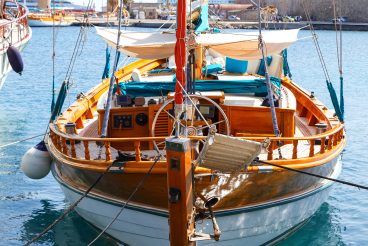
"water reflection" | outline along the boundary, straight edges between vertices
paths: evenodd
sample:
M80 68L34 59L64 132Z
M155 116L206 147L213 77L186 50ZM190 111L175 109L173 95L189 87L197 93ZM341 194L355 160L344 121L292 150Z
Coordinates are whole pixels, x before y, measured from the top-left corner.
M57 224L54 229L45 234L42 238L39 239L35 245L62 245L75 246L86 245L96 237L100 231L88 223L75 212L72 212L62 221ZM30 240L45 228L63 213L64 209L57 209L54 204L47 200L40 200L42 209L34 210L30 219L26 220L23 224L21 231L21 241L24 243ZM106 236L102 236L94 245L118 245L114 240Z
M306 224L295 233L283 241L278 244L278 246L311 245L346 245L343 241L341 235L340 219L338 215L341 212L337 208L333 206L328 203L324 203L320 208L311 218Z

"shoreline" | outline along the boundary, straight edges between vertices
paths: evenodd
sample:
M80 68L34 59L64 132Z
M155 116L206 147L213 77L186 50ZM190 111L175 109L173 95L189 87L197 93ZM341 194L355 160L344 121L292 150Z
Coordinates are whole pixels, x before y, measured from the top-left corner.
M133 19L129 19L129 23L127 26L146 28L168 28L175 24L175 20L143 19L145 20ZM258 22L248 22L238 21L234 22L230 21L217 21L219 22L210 21L211 26L216 26L216 24L219 28L236 29L258 29ZM302 28L308 26L308 22L303 21L301 22L276 22L262 23L262 27L267 27L270 29L291 29ZM368 23L358 23L346 22L342 24L342 30L347 31L368 31ZM117 26L118 24L117 19L106 21L106 18L90 18L88 23L98 26L104 26L108 25L113 26ZM335 30L335 24L331 22L317 21L313 21L312 23L315 30ZM73 26L80 26L82 23L81 19L77 19L77 21L73 23Z

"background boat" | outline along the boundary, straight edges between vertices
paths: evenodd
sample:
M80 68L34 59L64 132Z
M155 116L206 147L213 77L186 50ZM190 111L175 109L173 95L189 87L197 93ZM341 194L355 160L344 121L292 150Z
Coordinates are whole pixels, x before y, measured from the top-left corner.
M28 15L28 18L29 26L34 27L50 27L54 25L58 27L62 27L71 26L75 20L74 16L69 14L65 14L64 12L59 11L54 14L46 12L32 13Z
M0 41L0 90L3 85L9 72L11 71L11 68L7 54L7 51L10 45L14 47L21 52L32 37L32 32L28 24L27 17L28 13L28 9L22 5L14 2L5 1L3 11L6 11L2 18L0 20L0 32L1 36Z

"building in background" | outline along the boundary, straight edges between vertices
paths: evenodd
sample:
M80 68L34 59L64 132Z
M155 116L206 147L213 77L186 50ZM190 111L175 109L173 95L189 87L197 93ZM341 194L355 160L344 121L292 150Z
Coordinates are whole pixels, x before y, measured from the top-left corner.
M139 19L155 19L159 18L164 4L161 0L133 0L135 1L129 3L129 7L130 13L132 18Z
M273 5L277 7L280 15L298 16L302 16L305 21L305 11L304 7L309 11L311 16L312 20L319 21L330 21L335 18L333 8L333 0L262 0L262 5ZM354 22L368 22L367 8L368 4L368 0L338 0L340 1L335 1L337 5L336 7L337 11L337 16L342 16L347 17L349 21Z

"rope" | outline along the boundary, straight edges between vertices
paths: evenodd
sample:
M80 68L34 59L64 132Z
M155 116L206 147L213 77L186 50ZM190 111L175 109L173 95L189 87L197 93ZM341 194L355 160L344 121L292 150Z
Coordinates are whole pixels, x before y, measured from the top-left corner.
M84 17L82 23L76 42L68 68L66 74L65 80L69 80L72 74L77 56L80 51L79 50L83 42L84 32L84 28L88 26L88 16L87 11L91 9L93 0L89 0L88 4L84 13Z
M113 87L115 83L115 72L116 72L119 59L120 55L119 49L121 34L121 20L122 16L123 0L120 0L120 5L118 19L119 17L118 24L118 33L117 37L115 57L114 61L113 70L110 80L109 88L108 93L108 97L106 101L105 112L105 113L102 124L101 132L100 136L102 137L106 137L107 133L107 129L108 125L111 106L111 104L113 93Z
M48 226L40 233L25 244L24 246L28 246L35 242L39 239L45 234L52 229L55 225L66 217L69 213L73 211L78 204L82 201L82 199L86 197L89 193L99 182L104 176L105 174L109 172L110 168L113 166L114 162L108 166L104 172L100 174L100 175L96 180L84 193L80 198L71 205L69 206L67 210L66 209L62 215L61 215Z
M303 8L306 16L309 23L311 34L312 32L313 39L317 52L321 65L323 71L325 76L326 82L327 87L330 94L331 100L333 104L336 114L341 122L344 122L343 107L344 104L343 99L343 94L342 87L341 87L340 96L340 100L342 100L339 105L339 102L336 93L332 84L331 81L325 61L317 37L317 35L313 26L309 10L305 4L305 1L303 0L302 3ZM342 78L340 75L340 85L342 86L343 85Z
M343 61L342 42L342 20L339 20L339 29L337 25L338 20L337 11L337 5L335 0L333 0L333 4L334 20L336 39L336 52L338 64L338 68L340 76L340 110L343 118L345 109L344 108L344 96L343 89L344 87L343 70L342 59ZM341 0L339 1L340 7L340 17L341 15Z
M292 168L276 164L265 161L257 160L254 161L256 162L272 166L295 172L311 176L319 178L328 180L339 183L354 187L361 189L368 190L368 186L366 186L350 182L342 180L332 178L324 176L317 174L315 174Z
M42 136L44 136L44 134L40 134L38 135L37 135L23 139L19 140L3 145L0 146L0 149L3 148L13 145L17 144L18 143L24 142L28 140L29 140Z
M258 14L259 34L259 38L258 36L259 44L259 49L261 50L262 56L262 60L265 72L266 84L267 84L268 100L270 105L270 109L272 118L272 123L274 132L277 137L280 137L280 133L278 125L275 107L274 102L273 93L271 85L270 77L269 77L267 60L265 54L265 49L264 42L262 36L261 14L261 0L259 0L258 3ZM278 148L279 158L282 159L282 154L280 148L281 144L278 140Z
M158 161L161 157L161 153L159 153L159 154L156 158L156 159L148 171L143 177L130 195L126 201L123 206L117 214L113 219L100 233L100 234L95 237L88 245L89 246L90 246L98 240L109 228L116 220L121 214L124 210L135 194L143 184L147 178L151 173L154 167Z

